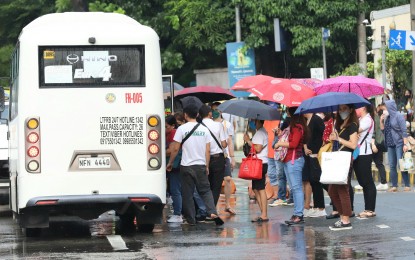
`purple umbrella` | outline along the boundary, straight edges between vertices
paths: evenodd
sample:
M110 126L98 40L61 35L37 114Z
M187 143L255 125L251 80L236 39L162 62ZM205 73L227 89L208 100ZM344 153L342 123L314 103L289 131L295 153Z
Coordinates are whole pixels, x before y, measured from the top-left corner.
M339 76L334 78L330 78L323 81L314 89L317 95L323 94L329 92L345 92L354 93L365 98L367 98L378 95L384 94L384 89L376 79L373 79L362 76Z

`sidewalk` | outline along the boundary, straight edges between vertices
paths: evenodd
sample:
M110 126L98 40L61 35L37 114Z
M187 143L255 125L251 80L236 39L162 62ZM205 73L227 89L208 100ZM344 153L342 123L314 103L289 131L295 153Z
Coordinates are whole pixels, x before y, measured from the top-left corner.
M245 156L242 150L240 150L234 151L235 161L235 168L239 170L240 164L242 162L242 158L245 158ZM380 182L378 171L374 163L372 163L372 175L375 183ZM387 160L385 160L386 177L389 183L390 178L389 177L389 166L387 162ZM414 186L415 180L415 174L409 174L411 187L412 186ZM398 184L402 184L402 178L401 173L400 175L398 171ZM353 174L353 179L357 179L354 176ZM385 153L385 157L387 157L386 155Z

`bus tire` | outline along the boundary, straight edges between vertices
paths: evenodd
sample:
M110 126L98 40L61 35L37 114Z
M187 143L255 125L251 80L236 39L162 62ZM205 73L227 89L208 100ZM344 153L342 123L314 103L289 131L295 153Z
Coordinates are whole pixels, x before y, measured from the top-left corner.
M136 230L134 223L135 214L130 213L126 213L126 214L119 215L120 221L120 228L122 233L127 233L132 232Z
M155 224L137 224L138 227L138 231L142 233L152 233L155 226Z
M24 233L26 237L39 237L41 233L41 228L24 228Z

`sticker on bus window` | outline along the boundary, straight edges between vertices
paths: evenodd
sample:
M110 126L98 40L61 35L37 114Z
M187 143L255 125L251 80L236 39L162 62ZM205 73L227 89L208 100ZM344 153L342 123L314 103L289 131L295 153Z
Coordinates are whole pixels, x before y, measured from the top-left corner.
M45 50L43 55L44 57L44 59L55 59L55 51Z
M44 70L45 83L71 83L73 82L72 73L72 66L70 65L58 65L56 66L46 66Z

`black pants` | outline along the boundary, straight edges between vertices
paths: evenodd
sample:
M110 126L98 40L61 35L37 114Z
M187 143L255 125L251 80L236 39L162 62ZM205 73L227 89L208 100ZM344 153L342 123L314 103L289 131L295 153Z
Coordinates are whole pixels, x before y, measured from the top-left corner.
M212 192L215 206L216 206L219 199L223 180L224 180L225 165L225 161L224 154L222 153L220 154L210 156L209 173L208 178L210 183L210 187Z
M213 198L212 193L210 189L209 182L206 173L206 165L193 165L191 166L181 166L180 169L181 180L182 190L182 204L183 212L184 216L188 222L193 224L196 223L195 217L196 213L195 207L193 199L193 194L196 188L206 207L206 210L209 215L212 214L218 215L217 214L216 208L213 202Z
M373 180L371 168L372 160L372 154L368 155L361 155L353 162L353 166L355 173L357 179L359 183L363 188L363 192L365 205L365 210L375 211L376 201L377 190Z
M377 151L379 152L373 154L373 161L375 164L378 170L381 184L386 184L387 182L386 178L386 174L385 167L383 163L383 157L384 153L380 151Z
M303 181L305 181L305 176L308 176L308 180L312 189L314 208L325 208L324 195L323 186L320 182L321 172L321 168L320 166L317 158L313 158L308 156L304 156L305 162L303 170Z

